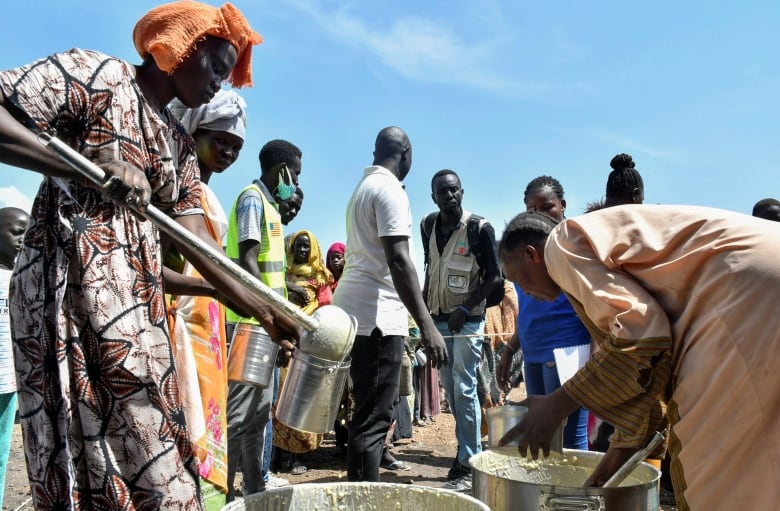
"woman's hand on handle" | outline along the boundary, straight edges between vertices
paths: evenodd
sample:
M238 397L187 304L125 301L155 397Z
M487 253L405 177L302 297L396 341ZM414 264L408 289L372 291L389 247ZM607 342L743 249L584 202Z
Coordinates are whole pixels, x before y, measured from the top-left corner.
M103 194L118 202L135 207L141 211L145 210L151 201L151 188L148 180L142 170L124 161L113 161L99 165L105 171L105 177L101 190Z

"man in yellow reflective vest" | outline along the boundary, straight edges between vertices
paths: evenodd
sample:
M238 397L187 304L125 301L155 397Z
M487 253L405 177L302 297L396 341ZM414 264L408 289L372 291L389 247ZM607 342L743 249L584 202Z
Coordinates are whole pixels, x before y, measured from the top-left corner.
M226 254L243 268L278 293L286 297L284 236L278 202L289 200L295 193L301 169L301 150L293 144L284 140L272 140L263 146L259 155L262 176L241 191L231 211L226 242ZM272 388L264 388L230 381L229 387L227 418L228 422L228 502L234 499L234 480L239 461L241 461L245 495L262 491L266 488L262 473L265 426L270 419ZM262 324L254 318L246 318L228 308L227 315L227 338L231 340L237 323Z

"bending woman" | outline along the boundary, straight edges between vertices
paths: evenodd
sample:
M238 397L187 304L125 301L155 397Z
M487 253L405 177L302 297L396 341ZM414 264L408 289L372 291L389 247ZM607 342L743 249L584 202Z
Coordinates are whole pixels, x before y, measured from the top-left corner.
M608 208L558 223L551 217L534 212L518 215L508 225L499 246L507 276L539 299L551 301L564 291L600 346L589 362L558 390L548 396L528 397L529 415L506 438L522 437L518 448L523 455L547 445L557 422L582 405L616 426L610 447L586 484L599 486L654 435L671 423L669 447L675 496L679 509L775 509L780 498L780 391L776 368L780 362L780 317L776 310L780 297L780 224L721 210L691 206L630 205Z
M44 174L13 275L11 308L20 415L34 508L102 509L202 509L196 464L184 416L171 349L162 281L161 256L170 240L162 237L157 227L132 211L153 204L202 239L210 238L203 217L200 186L193 141L165 106L176 97L192 109L210 101L225 79L237 86L251 85L251 46L262 41L239 11L228 3L220 8L183 0L152 9L136 25L132 37L143 62L137 66L95 51L73 49L0 74L0 161ZM261 299L247 292L198 252L182 244L179 250L226 299L264 322L273 338L288 348L298 329ZM105 185L96 188L44 148L35 135L41 131L54 134L106 171Z

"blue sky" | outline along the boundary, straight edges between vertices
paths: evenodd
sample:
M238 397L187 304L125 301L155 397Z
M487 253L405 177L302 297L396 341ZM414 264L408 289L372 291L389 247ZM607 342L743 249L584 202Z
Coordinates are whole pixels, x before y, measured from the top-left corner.
M240 159L225 173L210 182L227 209L242 187L260 174L256 155L265 141L282 137L299 145L304 152L301 183L306 195L302 212L287 230L311 229L325 249L332 241L344 241L345 205L365 166L371 164L374 136L383 126L398 125L407 131L414 147L414 165L405 182L415 220L415 249L420 263L419 218L436 208L430 197L430 178L438 169L451 168L459 172L465 190L464 207L488 218L500 236L506 221L523 209L522 195L527 182L544 173L558 178L565 187L569 217L583 212L586 202L602 198L612 156L623 151L631 154L644 178L646 202L700 204L749 213L757 199L780 196L779 136L780 92L780 2L624 2L529 2L514 0L426 1L234 0L266 42L254 49L254 88L241 90L248 103L248 136ZM11 68L71 47L95 49L138 63L130 35L137 19L160 2L36 1L6 4L0 39L0 69ZM29 206L41 178L36 174L0 165L0 204Z

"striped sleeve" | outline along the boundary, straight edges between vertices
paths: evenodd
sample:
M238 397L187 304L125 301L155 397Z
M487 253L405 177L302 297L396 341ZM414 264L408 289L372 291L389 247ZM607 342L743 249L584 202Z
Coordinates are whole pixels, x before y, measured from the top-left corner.
M616 433L611 442L615 447L625 447L640 448L645 446L655 431L665 431L667 423L666 414L667 390L671 375L670 338L651 338L628 341L615 338L596 329L582 312L582 306L570 297L571 302L600 347L584 367L563 385L566 392L584 407L616 427Z
M665 413L671 376L672 337L670 320L664 309L647 289L612 257L613 253L595 245L603 241L590 238L575 225L558 225L549 236L545 251L545 259L550 275L566 294L599 348L586 365L564 384L564 388L571 397L603 419L613 424L619 432L613 440L615 446L636 448L645 446L655 431L666 429Z

